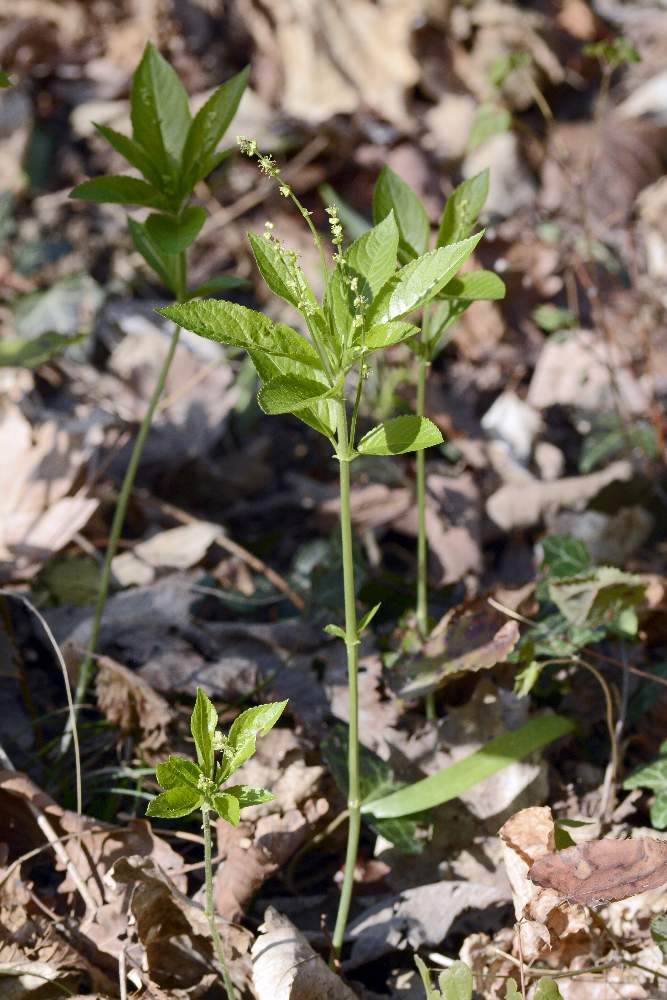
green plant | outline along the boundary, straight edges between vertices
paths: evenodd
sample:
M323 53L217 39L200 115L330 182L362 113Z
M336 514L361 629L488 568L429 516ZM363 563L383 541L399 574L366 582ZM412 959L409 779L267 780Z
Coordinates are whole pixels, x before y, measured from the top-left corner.
M433 987L428 966L415 954L415 961L426 992L426 1000L471 1000L473 993L473 975L468 966L463 961L454 961L451 966L438 975L438 990Z
M397 417L383 422L359 437L356 426L370 354L415 336L419 330L404 318L435 298L449 284L476 246L482 234L412 255L402 268L395 271L401 231L391 210L371 229L344 249L342 227L336 208L327 208L334 252L332 267L310 215L282 177L272 158L258 154L255 140L238 139L245 154L258 157L260 168L277 182L281 194L291 199L309 227L318 252L324 288L323 300L319 303L294 251L285 248L274 235L270 221L263 234L249 234L252 251L267 286L300 313L307 336L254 310L223 301L192 301L160 310L166 317L204 337L248 350L261 380L257 401L266 414L292 413L329 440L339 467L341 513L340 520L345 619L344 627L333 625L327 629L346 644L349 682L349 825L344 878L333 941L334 953L340 953L350 905L360 829L361 810L358 725L358 641L377 608L357 618L350 504L350 465L359 456L387 456L420 450L443 441L439 429L422 415Z
M0 88L6 88L11 86L12 82L10 78L6 72L0 69Z
M424 309L420 338L412 341L418 362L416 411L419 418L424 418L427 373L435 356L445 343L445 335L474 300L500 300L505 294L505 285L494 272L474 269L452 278L432 297L433 304ZM407 267L427 251L431 240L430 225L426 210L417 195L397 174L385 165L374 188L373 203L374 220L377 225L392 214L395 218L399 235L398 260ZM458 245L460 241L469 239L488 194L489 172L485 171L466 180L455 189L445 204L435 242L436 248L442 249ZM423 452L417 455L416 470L416 486L418 525L417 552L417 585L416 606L417 624L422 640L429 634L426 520L426 483L425 458ZM430 697L427 704L428 715L434 716L434 700ZM479 240L480 234L472 239Z
M265 736L277 722L287 705L286 701L256 706L245 711L236 718L226 736L218 730L218 715L214 706L202 689L198 688L191 719L191 731L195 743L197 762L173 755L156 767L156 778L163 791L149 802L146 812L152 818L173 819L185 817L196 811L201 811L204 840L206 900L205 910L228 998L233 1000L234 993L214 913L210 814L214 813L233 826L239 825L241 809L273 800L275 796L265 789L244 785L227 785L233 773L255 753L257 736Z
M98 124L97 131L143 176L113 175L95 177L80 184L71 192L71 198L101 203L116 203L136 205L154 210L144 222L128 216L128 224L133 244L168 290L181 302L200 293L226 290L238 283L238 279L224 275L199 288L188 289L186 249L196 240L207 216L204 207L191 203L195 185L209 175L229 154L230 150L218 151L219 144L235 114L247 82L248 67L219 87L193 118L190 111L187 93L176 73L152 44L148 44L133 78L131 92L132 137ZM95 653L111 577L111 565L118 546L129 499L145 442L178 344L180 329L175 325L167 353L135 441L116 506L102 570L87 654L81 667L74 703L81 705L93 671Z
M662 830L667 828L667 741L663 741L659 749L659 756L654 760L641 766L623 782L623 788L627 790L638 788L649 788L654 794L654 798L650 806L651 825L656 829Z

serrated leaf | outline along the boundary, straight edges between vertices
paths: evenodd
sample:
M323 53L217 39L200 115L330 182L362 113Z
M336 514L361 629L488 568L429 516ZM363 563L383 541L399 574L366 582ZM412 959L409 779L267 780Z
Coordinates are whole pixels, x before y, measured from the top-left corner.
M295 262L290 263L286 257L284 248L275 240L253 233L248 233L248 238L258 267L267 286L276 294L291 305L298 309L302 299L315 306L317 302L303 271Z
M211 800L213 807L220 817L234 827L238 826L240 819L240 801L226 790L223 792L217 793L213 795Z
M622 613L639 605L645 597L646 585L640 578L624 572L614 567L599 567L576 576L559 578L548 582L548 592L550 598L570 624L577 626L586 625L590 627L613 625Z
M203 795L189 786L180 785L163 792L152 799L147 808L146 815L155 818L165 818L170 819L184 817L201 807L203 800Z
M230 728L227 740L227 745L230 755L226 765L227 776L236 769L255 752L257 736L264 736L276 724L283 712L288 702L285 700L280 702L265 704L246 710L237 717Z
M276 796L271 792L265 789L246 785L236 785L234 786L229 786L224 789L225 794L233 796L238 800L241 809L263 803L275 800Z
M396 320L373 326L364 334L363 342L367 352L385 348L404 341L419 333L418 327L405 321Z
M187 94L177 74L152 44L148 43L132 80L131 95L131 118L134 138L146 151L165 177L175 174L178 168L191 121Z
M366 316L367 325L371 326L395 319L399 319L433 299L452 278L472 253L484 233L480 232L474 236L453 245L436 249L409 263L394 274L379 292Z
M329 392L327 386L315 380L293 375L277 377L262 385L257 396L259 405L264 412L272 415L288 413L293 413L301 409L309 407L320 398Z
M197 790L199 779L202 773L199 767L192 761L176 756L171 756L166 760L156 765L156 775L159 785L166 790L182 785L187 785Z
M541 545L543 554L542 569L547 569L550 575L558 578L575 576L588 570L591 565L591 559L585 544L580 540L569 534L547 536L542 540Z
M573 731L574 723L565 717L554 715L544 715L533 719L519 729L505 733L488 743L477 751L432 775L379 800L362 804L362 813L371 813L377 818L392 818L406 816L429 809L456 798L479 782L484 780L510 764L520 760L544 746Z
M100 203L133 204L156 209L169 210L170 202L163 194L150 184L142 179L124 175L102 175L83 182L75 187L70 194L70 198Z
M198 686L195 704L191 718L191 730L195 743L198 763L204 775L209 778L213 778L214 766L214 756L213 737L218 721L218 715L214 705L202 689Z
M268 382L282 374L296 374L307 378L313 375L312 369L290 358L282 356L262 354L251 350L250 355L261 381ZM323 399L312 407L299 410L295 415L299 419L318 432L332 439L336 425L335 401L328 399ZM320 378L326 386L323 374Z
M454 298L469 302L481 300L496 301L504 298L506 291L505 285L501 278L492 271L484 270L476 270L460 274L447 283L439 294L440 298Z
M457 960L446 970L440 973L438 980L442 1000L471 1000L473 989L473 979L472 972L463 961Z
M348 272L358 279L357 294L364 295L369 303L395 272L399 234L393 212L389 212L383 220L355 240L344 253Z
M107 126L97 123L93 123L96 130L113 148L123 156L130 165L138 169L151 184L159 189L162 181L161 175L142 146L133 139Z
M172 216L161 214L151 214L146 221L145 226L150 238L163 254L176 255L188 248L196 239L207 217L206 211L202 206L191 205L185 209L177 219Z
M393 210L399 233L399 246L398 257L400 262L404 264L421 255L428 249L430 237L430 223L425 209L421 201L409 185L392 170L388 166L384 166L376 183L373 194L373 216L377 224Z
M459 242L468 236L476 222L488 195L489 183L489 172L488 168L478 174L462 182L452 193L446 203L441 220L437 238L437 246L441 247Z
M362 437L356 447L360 454L371 455L395 455L424 449L442 443L443 439L441 432L428 418L410 415L390 419L375 427Z
M250 351L285 357L294 362L298 362L310 368L321 370L321 363L314 347L300 334L285 324L273 322L260 312L224 300L199 300L171 306L155 310L160 314L172 320L182 327L214 341Z
M472 152L494 135L506 132L511 126L512 120L511 113L507 109L492 102L484 102L477 110L468 136L467 147L468 152Z
M176 259L164 255L151 239L144 225L133 218L128 218L128 226L134 246L170 291L176 295L178 291L178 281L175 269L177 265Z
M215 152L218 145L235 115L241 98L247 85L250 67L245 68L216 89L211 96L196 114L189 128L182 155L184 182L184 187L187 191L211 172Z

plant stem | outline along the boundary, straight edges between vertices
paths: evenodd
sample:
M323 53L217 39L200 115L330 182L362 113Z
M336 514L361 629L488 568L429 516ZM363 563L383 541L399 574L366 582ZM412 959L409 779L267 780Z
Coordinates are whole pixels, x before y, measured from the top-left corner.
M416 605L417 625L423 641L427 638L429 629L428 622L428 587L427 566L428 560L426 530L426 489L425 450L419 450L416 455L416 490L418 527L417 542L417 601ZM416 411L419 417L425 416L425 399L426 377L429 361L421 355L418 360L417 389ZM433 721L436 717L435 698L432 691L426 697L426 718ZM422 330L422 345L425 346Z
M339 403L338 434L338 456L340 468L340 511L345 614L345 640L347 652L349 713L348 780L348 803L349 817L347 846L343 880L332 944L332 959L337 959L342 949L352 896L361 824L359 728L358 721L358 640L356 610L350 498L350 444L348 437L347 416L344 398Z
M216 957L221 968L224 986L229 1000L234 1000L235 994L225 957L222 944L216 922L214 908L213 893L212 856L210 814L208 806L204 803L202 810L205 863L205 886L206 898L205 911L208 921Z

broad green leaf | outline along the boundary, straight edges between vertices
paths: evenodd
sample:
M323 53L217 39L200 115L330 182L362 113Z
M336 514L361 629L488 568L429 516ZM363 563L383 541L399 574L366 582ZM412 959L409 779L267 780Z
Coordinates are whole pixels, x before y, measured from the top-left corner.
M392 276L378 294L369 311L366 318L368 326L399 319L433 299L452 278L472 253L484 233L480 232L473 237L446 247L440 247L407 264Z
M506 985L505 1000L522 1000L522 995L518 988L515 980L512 978L507 981Z
M360 792L362 801L370 802L384 797L398 790L401 786L395 777L391 766L370 750L362 745L360 749ZM413 819L377 819L373 814L364 815L364 821L378 834L384 837L403 853L414 855L422 851L424 843L417 838L418 823ZM334 726L330 735L322 745L322 750L335 781L343 793L347 794L348 784L348 764L349 736L347 728L339 724Z
M506 290L505 285L501 278L492 271L484 270L473 270L459 275L451 280L440 292L439 297L459 299L466 301L489 300L499 300L504 298Z
M381 603L379 603L367 611L357 623L357 634L360 635L371 622L381 607Z
M204 796L190 786L180 785L163 792L149 802L146 812L148 816L155 818L167 818L172 819L186 816L202 806Z
M591 559L585 544L580 540L569 534L547 536L541 543L543 553L542 570L547 570L552 577L562 577L575 576L588 570L591 565Z
M467 237L475 224L487 198L489 185L489 172L488 168L480 173L464 181L452 192L445 205L437 237L437 246L440 247L456 243Z
M561 308L551 303L544 303L534 308L531 312L531 317L540 329L548 333L552 333L577 326L577 316L575 312L569 309Z
M230 728L227 740L227 745L230 756L226 764L228 769L227 773L231 774L236 769L255 752L257 737L266 735L269 730L277 723L287 704L287 699L280 702L265 704L246 710L237 717Z
M430 237L430 223L425 209L421 201L409 185L392 170L388 166L384 166L375 185L373 196L373 217L377 224L393 210L399 232L399 247L398 258L402 265L425 253L428 248Z
M667 790L656 795L650 806L650 810L651 825L656 829L661 830L667 828Z
M562 1000L562 995L555 981L551 979L544 977L539 982L536 990L533 996L533 1000Z
M268 382L279 376L292 374L307 378L313 377L313 370L306 366L287 357L272 355L251 351L250 356L260 378L264 382ZM336 424L335 401L328 399L315 403L312 407L299 410L295 415L299 419L318 432L332 439L334 435ZM320 378L324 386L328 388L323 373Z
M297 309L306 302L313 306L317 306L317 301L303 272L295 260L289 258L290 251L286 251L278 241L253 233L248 233L248 237L258 267L265 282L272 291Z
M390 211L383 220L355 240L344 253L348 272L358 279L357 293L363 295L369 304L395 271L399 236L398 229L393 212Z
M373 326L364 335L363 342L367 352L385 348L401 342L415 336L419 331L418 327L405 321L396 320Z
M642 766L626 779L623 784L623 789L647 788L654 792L654 799L650 806L651 824L656 829L667 829L667 743L663 743L660 748L661 754L656 760Z
M260 312L224 300L198 300L156 310L179 325L211 340L246 350L284 357L314 369L322 369L321 363L314 347L301 335L285 324L276 324Z
M310 379L292 375L277 377L261 386L257 397L259 405L264 412L272 415L290 413L309 407L321 397L327 394L329 390L320 382Z
M510 764L522 759L535 751L574 730L574 723L569 719L556 715L544 715L533 719L519 729L501 735L473 753L431 776L406 787L380 800L362 804L362 813L371 813L377 818L401 817L429 809L458 797L467 790Z
M147 231L145 225L130 217L128 217L128 226L134 246L162 281L167 288L176 295L178 291L178 279L176 273L177 262L175 258L164 255L160 249L154 244Z
M662 913L654 917L651 921L650 928L651 938L659 947L662 953L663 958L667 958L667 913Z
M0 88L6 88L11 86L12 82L10 78L6 72L0 69Z
M192 761L176 756L170 756L167 760L160 763L156 766L156 774L157 780L161 787L166 790L182 785L188 785L198 790L199 788L198 782L202 773L197 765Z
M508 131L512 123L511 113L507 109L492 102L485 102L477 109L468 138L467 145L468 152L472 152L494 135Z
M441 432L428 418L408 415L390 419L375 427L362 437L357 446L358 453L368 455L392 455L421 450L442 443L443 439Z
M164 175L173 175L181 160L181 156L191 120L187 94L177 74L152 44L148 43L133 78L131 90L131 118L134 138L145 150Z
M61 353L69 347L82 341L86 335L70 336L53 332L48 332L31 339L16 338L0 339L0 368L9 367L36 368L51 358Z
M97 123L93 123L96 129L110 145L126 159L128 163L137 168L152 185L160 188L162 179L160 172L152 162L149 156L140 144L133 139L107 126Z
M202 296L210 295L235 289L250 286L248 280L239 276L231 275L221 275L210 279L203 283L197 286L188 293L187 300Z
M265 789L246 785L226 786L224 791L226 795L234 796L238 801L241 809L251 806L275 800L276 796L271 792Z
M182 159L184 171L184 188L189 190L210 172L212 160L218 145L236 113L239 103L247 84L250 67L246 67L218 88L214 92L196 114L189 128L185 142Z
M100 203L133 204L156 209L168 210L170 206L169 200L157 189L145 181L134 177L123 175L102 175L83 182L75 187L70 194L70 198Z
M207 217L206 211L202 206L191 205L184 210L178 219L168 215L158 214L151 214L146 221L145 226L153 243L164 253L170 255L176 255L183 251L195 241Z
M220 817L234 827L238 826L240 819L240 805L239 801L234 795L230 794L226 791L217 793L212 796L212 805Z
M614 624L625 611L635 609L644 599L647 584L638 577L624 572L614 567L598 567L573 576L560 578L548 581L548 593L550 598L571 625L595 627Z
M440 973L438 980L442 1000L471 1000L473 989L473 978L471 970L463 961L457 960L446 970Z
M198 763L204 775L209 778L213 778L214 766L214 754L213 737L218 721L218 715L214 705L202 689L198 686L195 704L191 718L191 730L195 743Z

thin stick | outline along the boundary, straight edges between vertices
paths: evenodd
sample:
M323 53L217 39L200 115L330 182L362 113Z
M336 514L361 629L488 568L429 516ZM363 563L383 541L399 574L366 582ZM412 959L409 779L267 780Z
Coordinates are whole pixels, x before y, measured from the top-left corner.
M229 1000L234 1000L235 994L226 961L222 944L216 922L213 897L212 861L210 814L208 806L204 804L202 808L205 860L205 871L206 901L205 912L209 925L215 953L222 972L224 986Z

